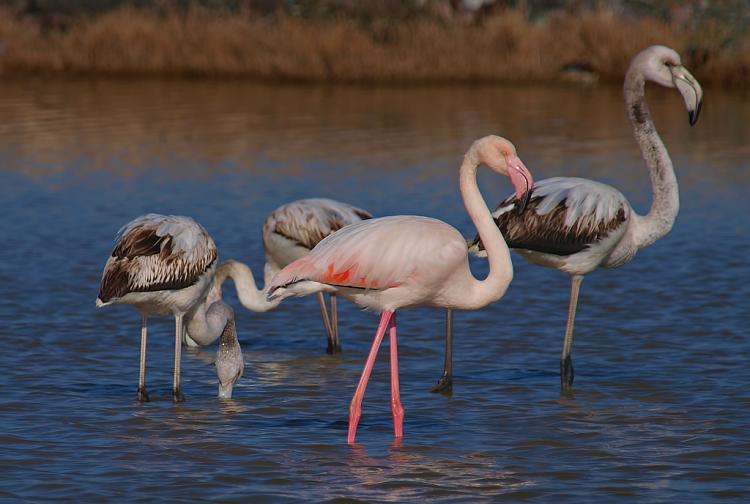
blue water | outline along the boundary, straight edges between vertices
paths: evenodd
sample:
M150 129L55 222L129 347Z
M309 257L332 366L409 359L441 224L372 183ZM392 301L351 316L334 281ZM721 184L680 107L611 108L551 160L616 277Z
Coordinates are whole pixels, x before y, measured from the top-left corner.
M747 248L750 207L750 107L745 95L707 88L703 116L693 129L676 93L649 88L649 98L659 128L673 156L681 186L681 211L673 231L622 268L595 272L583 281L574 342L575 383L572 394L560 394L558 369L570 284L564 274L530 265L514 255L515 279L504 299L482 310L455 314L454 394L446 396L429 393L442 368L444 314L425 308L399 314L401 390L406 413L403 442L393 443L386 343L366 393L356 446L345 444L348 407L377 323L377 315L339 302L343 354L326 356L324 334L315 299L290 299L274 312L255 314L242 310L230 288L226 297L235 307L247 367L231 401L218 401L213 347L182 353L183 404L172 404L173 321L168 318L151 321L147 375L151 403L136 404L140 317L130 306L94 308L100 275L118 227L139 214L150 212L188 214L206 226L224 259L235 258L262 272L261 223L280 204L303 197L330 197L356 204L378 215L412 213L438 217L473 235L456 186L459 160L473 139L494 132L510 138L536 179L559 175L587 176L618 186L642 213L649 205L648 177L630 132L618 88L358 88L263 87L242 82L118 81L33 81L0 82L0 324L4 348L0 354L0 500L102 502L212 500L227 502L394 501L482 501L605 502L748 501L750 497L750 328ZM484 172L479 181L490 205L511 190L508 181ZM486 274L486 263L473 259L475 275Z

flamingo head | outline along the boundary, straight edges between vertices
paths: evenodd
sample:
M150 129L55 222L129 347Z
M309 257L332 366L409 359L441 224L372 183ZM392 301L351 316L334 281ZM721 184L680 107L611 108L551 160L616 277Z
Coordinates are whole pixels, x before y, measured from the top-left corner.
M506 139L498 136L491 135L478 140L475 144L479 162L483 163L496 172L509 177L515 189L516 203L516 208L519 213L523 212L529 199L534 183L532 175L518 156L514 145Z
M703 92L699 83L683 65L679 54L671 48L659 45L655 45L648 48L637 55L632 65L641 68L645 78L665 87L677 89L682 96L688 111L690 126L694 125L697 121L701 109Z

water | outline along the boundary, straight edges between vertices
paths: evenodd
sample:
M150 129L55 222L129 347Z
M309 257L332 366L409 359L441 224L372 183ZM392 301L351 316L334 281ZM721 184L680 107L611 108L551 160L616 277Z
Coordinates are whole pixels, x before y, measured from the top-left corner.
M240 310L233 292L226 296L236 309L247 369L231 401L218 401L213 347L183 353L184 404L171 404L173 321L152 320L147 377L152 403L136 404L140 316L131 307L94 308L100 274L118 227L144 212L188 214L204 224L217 242L221 257L245 260L258 273L262 268L261 223L279 204L303 197L326 196L357 204L377 215L413 213L438 217L473 235L457 189L457 166L471 140L494 131L511 139L537 179L559 175L589 176L618 186L641 212L649 205L648 178L626 121L618 88L468 87L401 88L260 86L240 81L28 81L0 82L0 237L0 326L2 330L0 417L1 500L149 501L218 500L229 502L390 501L495 501L617 502L746 501L750 496L750 355L747 268L750 106L745 95L708 88L703 118L690 129L678 93L649 88L651 108L677 167L683 205L674 230L623 268L589 274L582 287L574 349L576 380L572 395L560 395L558 370L569 284L563 273L531 266L515 255L516 277L505 298L481 311L457 313L455 325L455 391L450 397L428 393L442 369L443 313L425 308L400 313L401 394L406 412L404 441L393 444L386 344L367 391L356 447L345 444L348 406L377 323L377 316L340 302L343 355L325 356L325 339L315 299L288 300L275 312L259 315ZM490 205L512 189L508 181L483 172L479 182ZM486 274L485 262L471 263L477 275Z

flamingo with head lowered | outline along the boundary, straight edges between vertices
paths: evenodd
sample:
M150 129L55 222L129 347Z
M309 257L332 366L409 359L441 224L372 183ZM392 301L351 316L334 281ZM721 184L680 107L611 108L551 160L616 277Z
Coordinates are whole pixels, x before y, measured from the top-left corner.
M202 340L213 340L223 333L228 322L234 319L232 309L221 301L220 284L216 285L216 265L218 254L215 244L204 228L190 217L147 214L135 219L120 229L112 252L105 266L96 303L99 307L114 304L132 304L142 313L139 385L137 391L138 401L149 401L145 383L145 372L148 316L171 314L175 317L175 355L173 385L173 398L176 403L185 399L180 386L180 368L181 346L187 320L192 335ZM230 331L226 338L233 337Z
M281 206L268 215L263 225L262 235L266 259L264 270L264 282L267 286L269 279L288 264L308 254L315 245L330 234L349 224L372 218L368 212L348 204L325 198L312 198L293 201ZM268 300L264 288L258 288L252 271L247 264L234 260L228 260L221 264L216 271L217 282L220 287L227 278L233 279L239 301L246 309L256 312L265 312L277 307L280 300ZM340 352L336 298L335 293L330 296L330 318L323 293L317 293L328 342L327 353L332 354ZM204 346L212 343L219 336L213 333L203 333L212 337L208 338L193 334L192 328L188 327L186 342L189 346Z
M476 280L469 268L466 241L457 229L439 220L418 216L396 216L377 218L349 225L321 241L310 253L285 267L270 281L268 292L271 297L279 299L322 292L338 293L361 307L378 310L381 314L379 325L361 377L350 406L348 443L353 443L361 413L361 402L385 331L389 328L391 376L391 402L395 438L402 438L404 413L399 392L396 322L395 311L401 308L423 306L472 310L481 308L501 298L512 280L513 270L508 248L487 207L478 188L476 175L479 164L485 164L495 172L509 176L522 210L533 183L532 176L518 157L512 143L502 137L488 136L474 142L466 154L459 172L461 193L468 213L483 240L489 261L490 271L486 280Z
M562 388L567 389L572 385L574 374L572 359L573 328L580 286L584 276L600 267L608 268L621 266L632 260L638 250L653 243L671 230L679 209L678 185L672 162L665 146L658 134L644 96L645 81L651 81L668 88L676 88L682 96L688 111L690 126L694 125L700 113L703 93L699 83L682 64L679 54L666 46L652 46L635 56L625 77L624 90L626 109L651 179L653 201L649 212L643 216L636 214L623 194L609 185L581 178L559 177L538 181L530 195L528 212L521 214L512 211L514 199L512 195L499 204L493 216L508 245L533 263L557 269L571 276L571 289L567 323L560 363ZM482 254L486 246L481 232L470 245L471 250ZM450 370L447 366L437 388L450 383ZM451 340L448 336L446 344L446 364L449 364Z

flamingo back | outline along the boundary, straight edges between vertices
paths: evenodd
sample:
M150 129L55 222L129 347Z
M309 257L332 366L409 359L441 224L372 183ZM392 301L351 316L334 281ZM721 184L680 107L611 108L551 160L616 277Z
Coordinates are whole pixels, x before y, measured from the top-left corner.
M216 260L218 254L215 244L205 229L191 218L182 216L167 216L156 214L146 214L135 219L121 228L116 239L115 246L105 266L100 286L99 299L103 304L132 292L147 292L163 290L176 290L191 286L207 271Z
M322 240L330 234L347 225L373 218L370 213L348 204L325 198L315 198L295 201L282 206L270 214L263 225L263 235L264 243L268 249L270 234L276 233L301 246L311 250Z
M502 201L492 214L510 248L530 250L557 255L570 255L578 252L610 235L614 231L621 229L630 216L630 207L624 196L616 189L608 185L586 179L570 177L558 177L541 180L535 184L526 211L520 214L514 211L515 196L511 196ZM472 252L480 253L485 249L478 235L468 244Z

